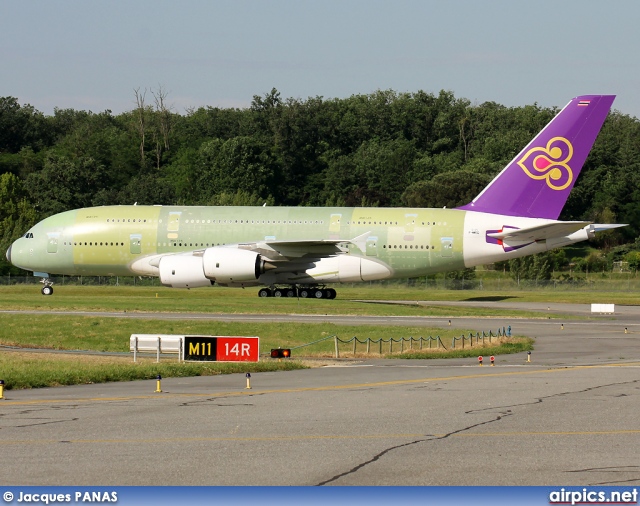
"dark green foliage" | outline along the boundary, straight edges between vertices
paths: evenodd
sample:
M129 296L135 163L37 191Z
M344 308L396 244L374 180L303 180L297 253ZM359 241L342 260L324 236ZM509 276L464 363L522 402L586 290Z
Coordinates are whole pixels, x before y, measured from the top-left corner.
M472 289L477 288L479 284L476 278L476 273L475 268L468 268L456 271L450 271L445 273L445 288L452 289L458 290L463 289Z
M551 279L553 270L554 262L553 255L549 252L513 259L508 262L510 274L513 279L519 282L526 280L531 281L547 280Z
M491 177L483 174L466 170L460 170L438 174L428 181L420 181L409 186L402 196L403 203L411 207L421 207L452 208L463 205L469 202L491 181Z
M20 236L36 222L37 215L35 210L29 201L24 186L17 176L11 173L0 174L0 250L3 254L0 258L3 260L0 264L0 275L5 275L11 273L17 274L19 270L9 265L4 259L4 253L13 241Z

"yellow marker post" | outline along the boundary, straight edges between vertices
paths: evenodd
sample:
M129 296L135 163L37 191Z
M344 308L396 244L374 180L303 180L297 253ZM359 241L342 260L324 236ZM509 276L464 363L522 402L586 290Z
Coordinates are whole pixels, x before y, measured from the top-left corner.
M531 351L528 351L527 354L527 362L531 362Z
M160 374L158 374L156 378L157 382L155 393L160 393L162 392L161 387L161 379L162 379Z
M251 377L250 373L246 373L246 389L250 389L252 388L250 383L250 379Z
M626 335L628 333L628 329L629 328L625 327L624 332Z
M564 330L564 324L561 324L561 330Z
M4 389L4 381L2 380L0 380L0 399L4 399L4 393L3 395Z

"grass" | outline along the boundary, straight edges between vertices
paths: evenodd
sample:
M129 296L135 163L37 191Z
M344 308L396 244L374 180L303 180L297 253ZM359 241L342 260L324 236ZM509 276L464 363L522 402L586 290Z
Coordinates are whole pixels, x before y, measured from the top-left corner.
M261 354L267 354L271 348L296 348L322 339L326 340L300 350L300 354L306 356L329 357L334 354L334 340L329 337L337 335L344 340L356 336L360 338L383 339L404 337L439 336L446 342L463 333L494 330L498 329L482 328L470 330L411 327L358 325L338 325L330 323L260 322L226 322L191 320L163 320L119 318L67 315L0 314L0 345L61 350L93 350L103 352L129 353L129 339L131 334L228 335L260 336Z
M339 289L339 298L334 300L285 298L257 298L256 290L213 287L209 289L180 290L161 287L105 286L56 286L54 296L41 296L38 286L30 285L0 286L0 307L5 310L85 311L186 313L241 314L253 313L261 314L379 315L392 316L429 316L452 317L495 316L502 317L506 314L516 317L531 318L540 316L539 312L511 310L506 313L503 308L478 308L439 306L436 301L433 305L417 306L416 301L437 297L441 300L478 300L477 295L487 300L504 300L526 302L522 297L498 292L475 291L471 292L454 290L431 292L392 285L388 287L343 287ZM363 302L379 299L410 302L407 304L371 304ZM538 301L551 302L552 298L539 297ZM597 300L612 301L605 297Z
M514 337L512 338L501 338L497 340L493 340L493 344L485 343L477 346L458 349L423 351L411 350L398 355L390 355L386 358L420 359L441 358L463 358L484 356L488 364L489 360L488 357L495 355L500 355L516 353L533 350L534 339L522 337Z
M129 319L68 315L44 315L0 314L0 344L4 346L67 351L72 350L88 350L124 355L120 356L107 356L103 355L7 351L0 353L0 379L4 380L7 388L26 388L155 378L158 373L165 377L240 373L303 368L307 365L299 360L276 361L266 358L257 363L222 364L218 363L179 363L174 359L164 359L158 364L147 359L134 364L129 349L129 339L131 334L256 335L260 337L261 355L268 355L270 348L292 348L294 357L326 358L335 356L335 343L333 336L337 335L346 340L356 335L360 339L378 339L438 336L446 343L470 330L408 327L353 326L329 324L279 323L254 323ZM353 358L352 345L341 345L340 356ZM452 355L443 355L434 349L432 353L439 358L462 355L456 352ZM426 358L427 352L419 355L404 355L405 358ZM315 341L321 341L309 346L304 345ZM357 357L364 356L361 349ZM507 352L510 347L502 345ZM499 349L491 353L502 353ZM379 355L370 354L371 359Z
M159 374L163 377L207 376L222 374L292 370L306 367L301 361L242 363L179 363L175 361L156 363L149 359L133 363L131 358L84 355L80 359L77 355L65 354L17 352L0 353L0 368L6 389L18 389L48 387L67 385L99 383L114 381L125 381L153 379Z

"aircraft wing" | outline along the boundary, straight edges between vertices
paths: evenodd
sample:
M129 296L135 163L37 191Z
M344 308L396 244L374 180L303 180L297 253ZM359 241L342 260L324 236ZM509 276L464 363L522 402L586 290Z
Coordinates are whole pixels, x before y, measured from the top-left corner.
M591 225L591 222L573 221L571 222L558 222L518 229L510 229L498 232L488 233L487 236L496 239L506 241L513 241L532 242L567 236L587 226Z
M271 260L285 260L294 261L300 259L307 261L318 260L322 258L334 256L345 251L349 244L354 244L362 251L366 250L366 241L371 232L367 232L352 239L301 240L267 240L251 244L241 244L240 247L254 250L259 252Z

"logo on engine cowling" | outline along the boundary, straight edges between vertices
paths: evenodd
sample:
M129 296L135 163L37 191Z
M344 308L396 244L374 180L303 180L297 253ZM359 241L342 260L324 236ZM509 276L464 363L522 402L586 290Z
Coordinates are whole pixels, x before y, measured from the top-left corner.
M573 146L568 140L562 137L554 137L547 143L546 147L535 147L527 151L524 155L517 163L530 178L538 180L545 180L547 185L553 190L557 191L566 189L573 182L573 173L571 168L568 164L573 155Z

